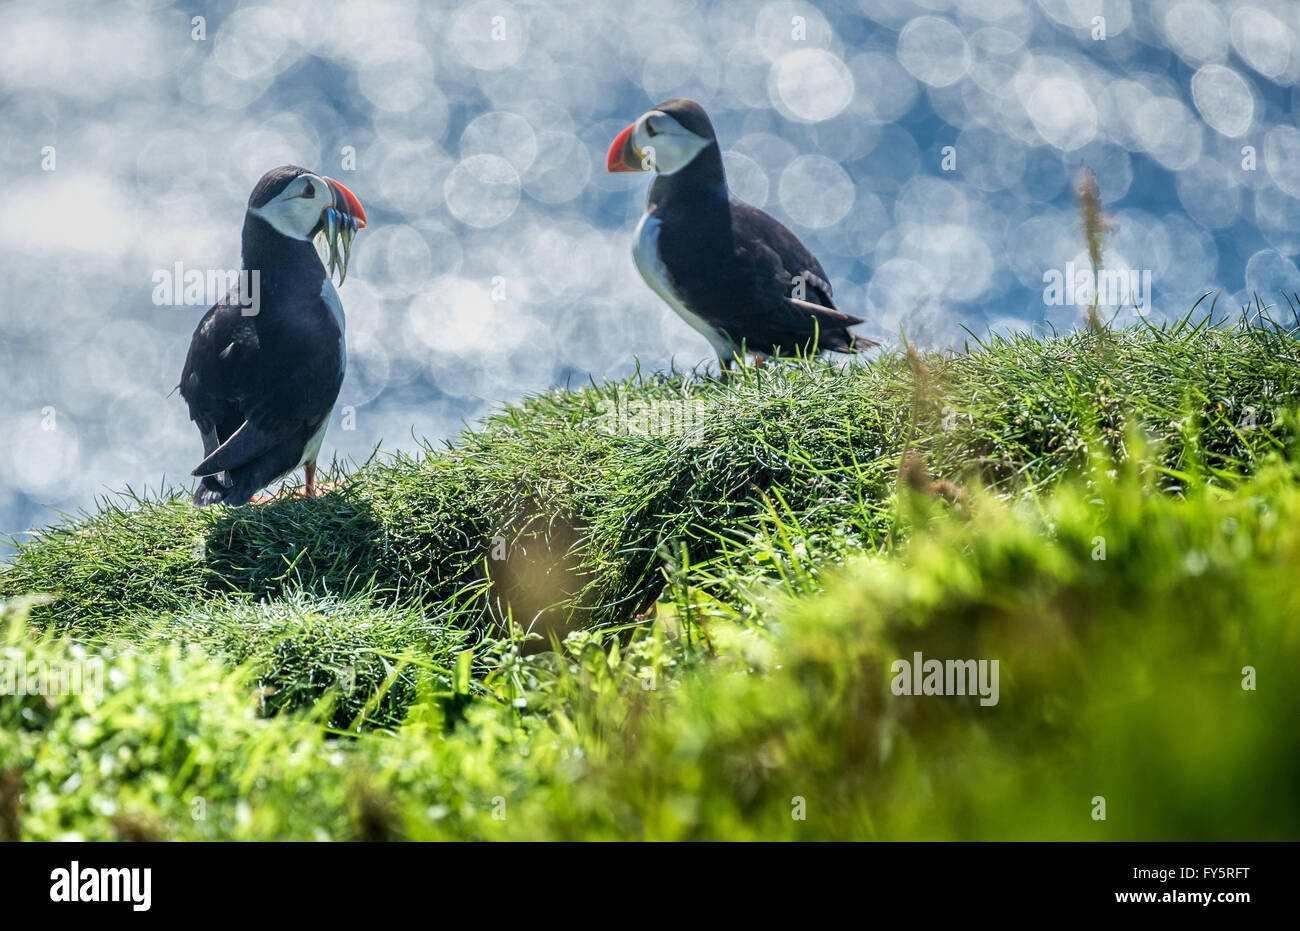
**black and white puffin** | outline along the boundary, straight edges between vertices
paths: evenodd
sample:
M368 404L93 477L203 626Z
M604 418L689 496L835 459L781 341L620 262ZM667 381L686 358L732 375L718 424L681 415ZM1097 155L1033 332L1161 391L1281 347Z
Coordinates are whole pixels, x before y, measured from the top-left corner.
M352 237L367 221L359 200L340 182L295 166L283 166L266 173L252 190L242 231L242 270L239 284L207 311L195 330L181 377L180 390L201 433L205 458L191 473L202 479L193 497L194 505L248 503L258 491L302 465L306 473L305 495L316 496L315 463L345 374L344 311L330 276L337 268L341 285L346 273ZM328 260L324 266L312 241L323 234Z
M848 329L865 321L837 310L822 266L792 232L768 214L729 196L721 153L710 119L699 104L681 97L660 104L643 114L615 138L606 157L608 172L656 171L646 211L637 228L633 253L637 269L649 285L671 308L710 342L725 370L748 352L758 358L826 350L849 353L879 345Z

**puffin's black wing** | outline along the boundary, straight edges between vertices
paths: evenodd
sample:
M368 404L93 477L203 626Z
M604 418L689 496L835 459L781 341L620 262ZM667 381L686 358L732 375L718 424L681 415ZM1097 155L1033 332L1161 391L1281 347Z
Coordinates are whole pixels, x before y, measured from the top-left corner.
M341 334L326 308L307 316L314 325L294 325L295 314L287 314L279 321L245 315L238 303L221 302L209 309L194 333L179 388L204 439L204 460L191 473L204 479L195 495L195 504L244 504L261 488L294 468L311 438L330 414L342 380Z
M241 404L248 370L254 367L258 354L260 340L254 321L242 313L242 308L223 300L207 311L194 332L181 376L180 391L188 405L191 418L202 432L206 457L229 438L245 422Z
M820 263L794 234L768 213L734 200L731 205L732 232L738 268L746 278L752 306L742 325L746 342L755 349L793 350L803 347L816 336L820 350L851 351L876 344L847 331L849 327L862 323L863 319L839 311L834 302L831 286Z
M780 297L791 296L796 276L803 276L805 285L805 300L835 310L831 287L819 262L790 230L767 213L742 202L733 200L731 204L732 232L738 257L753 268L757 283L771 292L773 286L779 289Z
M277 416L264 405L252 405L247 412L247 419L194 469L192 474L201 477L213 476L225 472L230 472L253 462L300 433L303 423L295 419ZM299 453L305 446L305 442L298 448Z

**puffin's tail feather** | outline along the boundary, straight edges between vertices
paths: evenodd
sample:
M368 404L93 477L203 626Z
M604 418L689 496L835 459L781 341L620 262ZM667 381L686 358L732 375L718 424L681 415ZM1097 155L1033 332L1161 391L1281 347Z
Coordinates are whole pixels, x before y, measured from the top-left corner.
M850 351L855 352L865 351L880 346L880 342L858 334L850 333Z
M209 476L202 479L194 493L193 500L194 507L202 507L222 502L228 490L219 482L215 476Z
M202 479L193 496L193 504L197 507L203 507L215 504L224 504L230 506L237 506L246 504L257 490L256 488L248 489L246 481L235 481L229 486L222 484L216 476L207 476Z

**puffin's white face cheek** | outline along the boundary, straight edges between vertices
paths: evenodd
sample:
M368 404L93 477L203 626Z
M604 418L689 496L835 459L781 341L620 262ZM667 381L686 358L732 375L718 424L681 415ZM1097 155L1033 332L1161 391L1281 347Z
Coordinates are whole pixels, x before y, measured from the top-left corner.
M672 117L660 111L650 111L637 122L633 137L634 145L643 155L647 168L666 175L674 173L687 165L709 144L709 140L696 135L683 127Z
M301 240L310 240L312 231L320 221L322 212L333 203L333 193L325 180L313 174L304 174L293 181L276 197L260 208L254 208L251 212L263 218L282 235Z

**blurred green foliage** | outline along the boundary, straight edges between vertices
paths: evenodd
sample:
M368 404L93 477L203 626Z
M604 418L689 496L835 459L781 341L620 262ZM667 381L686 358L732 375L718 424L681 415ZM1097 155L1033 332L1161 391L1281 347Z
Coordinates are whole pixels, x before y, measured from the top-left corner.
M705 386L667 377L545 396L506 411L451 450L364 467L342 493L248 510L194 512L174 500L110 506L26 546L0 582L10 663L103 663L103 695L0 695L0 829L25 838L310 839L1296 839L1299 835L1300 596L1289 575L1300 562L1300 472L1292 461L1299 376L1292 343L1275 332L1191 327L997 342L960 357L897 355L849 373L809 364ZM891 663L920 651L926 658L998 660L1000 698L893 695ZM619 390L645 404L689 396L705 413L661 436L593 428ZM536 616L559 649L545 653L522 629ZM505 540L510 560L493 560L492 540Z

